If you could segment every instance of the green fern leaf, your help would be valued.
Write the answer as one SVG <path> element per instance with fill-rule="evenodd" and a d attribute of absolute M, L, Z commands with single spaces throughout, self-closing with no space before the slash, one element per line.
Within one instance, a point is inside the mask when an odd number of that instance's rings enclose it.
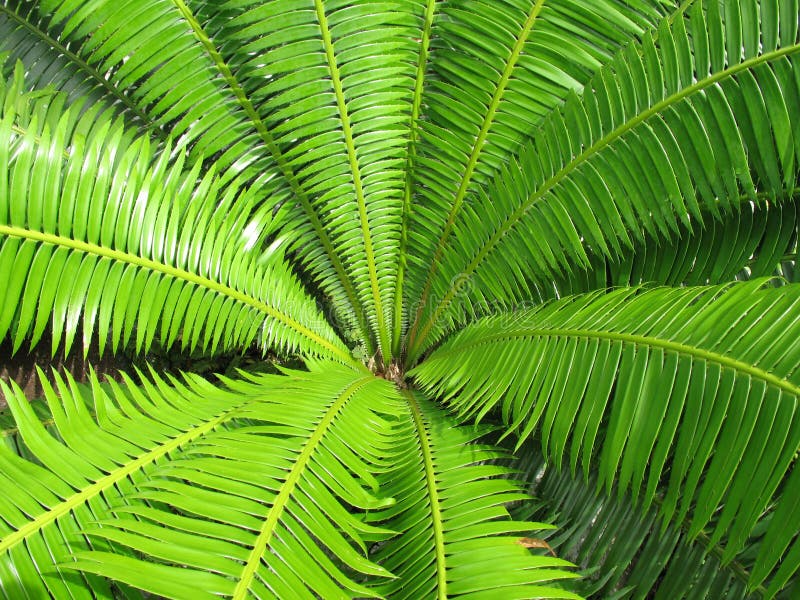
<path fill-rule="evenodd" d="M 757 527 L 764 526 L 785 545 L 795 534 L 792 518 L 778 519 L 770 506 L 793 502 L 793 486 L 781 494 L 778 486 L 792 469 L 800 434 L 794 407 L 798 394 L 798 351 L 788 350 L 785 341 L 798 336 L 797 306 L 800 290 L 795 284 L 775 289 L 756 281 L 728 286 L 640 291 L 632 289 L 567 298 L 514 315 L 500 315 L 476 322 L 442 346 L 412 373 L 430 393 L 448 399 L 461 413 L 481 418 L 495 408 L 520 443 L 535 433 L 541 440 L 543 453 L 560 466 L 567 453 L 573 474 L 579 464 L 587 474 L 594 468 L 607 491 L 615 484 L 648 507 L 662 488 L 661 515 L 681 523 L 689 517 L 688 535 L 692 539 L 708 528 L 710 545 L 725 539 L 724 563 L 737 556 Z M 764 553 L 754 570 L 766 573 L 775 566 L 776 555 Z M 503 374 L 496 374 L 496 364 L 504 364 Z"/>

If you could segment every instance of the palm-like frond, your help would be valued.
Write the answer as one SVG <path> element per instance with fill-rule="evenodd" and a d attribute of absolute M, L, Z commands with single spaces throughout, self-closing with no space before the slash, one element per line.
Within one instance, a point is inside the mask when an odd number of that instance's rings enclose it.
<path fill-rule="evenodd" d="M 299 246 L 318 239 L 320 228 L 327 233 L 339 262 L 350 265 L 347 276 L 366 315 L 386 363 L 392 359 L 388 336 L 394 300 L 394 274 L 399 260 L 400 212 L 410 110 L 407 93 L 413 85 L 414 43 L 420 14 L 416 2 L 373 3 L 353 2 L 329 9 L 321 0 L 302 2 L 280 0 L 271 2 L 223 3 L 204 9 L 211 31 L 228 42 L 222 51 L 281 154 L 286 170 L 291 172 L 302 209 L 289 217 Z M 316 252 L 300 258 L 310 271 L 324 277 L 325 268 Z"/>
<path fill-rule="evenodd" d="M 799 395 L 800 355 L 792 342 L 800 333 L 800 286 L 771 288 L 758 281 L 725 287 L 660 289 L 639 293 L 635 288 L 569 298 L 514 315 L 503 315 L 478 321 L 447 342 L 412 372 L 425 389 L 449 400 L 462 413 L 481 417 L 496 407 L 505 424 L 522 441 L 535 432 L 541 437 L 543 450 L 559 467 L 567 453 L 573 473 L 579 463 L 586 473 L 595 469 L 608 490 L 615 482 L 648 507 L 663 488 L 662 515 L 679 523 L 690 516 L 690 539 L 708 528 L 711 545 L 725 539 L 724 563 L 737 557 L 757 527 L 766 527 L 771 542 L 763 545 L 749 584 L 758 585 L 774 568 L 778 579 L 800 568 L 783 550 L 795 537 L 798 522 L 791 512 L 797 501 L 798 477 L 789 477 L 800 439 L 800 422 L 795 407 Z"/>
<path fill-rule="evenodd" d="M 793 281 L 793 266 L 797 250 L 799 218 L 797 189 L 789 200 L 779 203 L 765 202 L 758 204 L 743 202 L 739 208 L 719 219 L 703 219 L 704 227 L 693 230 L 681 223 L 676 234 L 671 234 L 665 239 L 659 234 L 646 234 L 642 241 L 636 241 L 628 252 L 618 257 L 609 257 L 601 253 L 591 253 L 587 267 L 566 273 L 550 281 L 533 281 L 537 303 L 565 296 L 612 287 L 654 284 L 677 286 L 715 284 L 740 279 L 747 279 L 778 275 L 772 283 L 779 284 L 786 280 Z"/>
<path fill-rule="evenodd" d="M 409 282 L 409 297 L 427 301 L 432 279 L 466 198 L 487 182 L 533 133 L 545 115 L 561 103 L 567 92 L 580 91 L 591 77 L 614 52 L 655 23 L 665 12 L 676 9 L 675 3 L 643 1 L 619 3 L 612 0 L 590 3 L 575 1 L 553 3 L 540 0 L 442 2 L 434 19 L 430 68 L 425 96 L 426 119 L 420 123 L 420 142 L 416 151 L 413 171 L 409 174 L 420 197 L 411 217 L 413 260 L 418 266 Z"/>
<path fill-rule="evenodd" d="M 85 572 L 98 573 L 163 596 L 185 598 L 226 596 L 272 598 L 371 597 L 375 594 L 358 582 L 358 573 L 386 577 L 389 573 L 366 558 L 367 541 L 387 537 L 388 531 L 365 524 L 356 512 L 377 509 L 393 500 L 372 496 L 377 489 L 376 475 L 390 467 L 382 457 L 390 452 L 391 417 L 398 411 L 398 396 L 385 381 L 331 364 L 321 364 L 307 372 L 292 372 L 284 376 L 258 376 L 247 382 L 228 382 L 234 397 L 252 397 L 255 389 L 259 401 L 241 407 L 232 426 L 211 430 L 172 452 L 169 460 L 155 466 L 135 482 L 123 505 L 112 507 L 113 518 L 107 517 L 85 531 L 91 540 L 105 540 L 134 550 L 137 555 L 111 555 L 101 550 L 72 554 L 78 561 L 65 566 Z"/>
<path fill-rule="evenodd" d="M 50 114 L 48 100 L 34 99 L 21 115 L 14 93 L 23 85 L 18 74 L 0 90 L 0 97 L 15 99 L 3 110 L 0 130 L 0 277 L 7 282 L 0 317 L 0 336 L 12 329 L 17 348 L 27 336 L 35 344 L 48 324 L 52 324 L 54 352 L 63 337 L 68 350 L 81 323 L 85 348 L 96 330 L 102 347 L 110 339 L 115 350 L 120 342 L 129 343 L 135 331 L 137 349 L 148 348 L 157 332 L 167 347 L 180 338 L 183 348 L 243 347 L 259 338 L 263 346 L 331 355 L 347 362 L 349 353 L 284 262 L 280 248 L 265 253 L 261 246 L 272 228 L 270 212 L 258 207 L 254 191 L 230 186 L 223 190 L 213 170 L 200 178 L 200 162 L 185 170 L 183 152 L 170 161 L 169 145 L 157 155 L 146 138 L 130 138 L 119 122 L 88 113 L 77 120 L 91 119 L 86 138 L 74 132 L 80 128 L 67 113 L 54 124 L 38 116 Z"/>
<path fill-rule="evenodd" d="M 148 123 L 148 119 L 131 100 L 99 72 L 78 57 L 48 31 L 46 18 L 40 13 L 37 5 L 32 2 L 8 0 L 0 4 L 0 53 L 7 53 L 16 58 L 24 59 L 27 66 L 26 83 L 32 89 L 50 88 L 64 92 L 69 103 L 95 105 L 99 104 L 129 116 L 130 120 L 143 126 Z"/>
<path fill-rule="evenodd" d="M 93 394 L 89 403 L 72 379 L 56 378 L 60 400 L 47 384 L 45 390 L 55 430 L 52 434 L 43 426 L 18 387 L 12 389 L 0 382 L 14 417 L 25 458 L 18 455 L 7 444 L 0 445 L 0 460 L 5 492 L 2 502 L 2 539 L 0 543 L 0 579 L 5 598 L 50 597 L 91 598 L 90 589 L 109 595 L 107 582 L 90 575 L 85 580 L 65 570 L 65 563 L 71 561 L 72 553 L 91 547 L 109 553 L 114 547 L 104 542 L 89 542 L 83 533 L 96 522 L 111 516 L 111 508 L 129 503 L 127 497 L 148 470 L 177 450 L 230 421 L 241 407 L 258 400 L 252 391 L 259 386 L 241 387 L 236 393 L 216 388 L 199 378 L 189 376 L 184 383 L 174 380 L 168 382 L 152 374 L 142 386 L 113 384 L 104 388 L 93 378 Z M 88 403 L 94 407 L 95 415 L 89 414 Z"/>
<path fill-rule="evenodd" d="M 0 594 L 10 597 L 58 597 L 473 598 L 698 596 L 714 594 L 792 597 L 800 561 L 800 425 L 797 421 L 800 294 L 797 284 L 799 135 L 798 0 L 0 0 L 0 342 L 14 351 L 52 337 L 53 352 L 81 345 L 117 352 L 188 351 L 230 374 L 239 362 L 264 370 L 253 353 L 222 364 L 230 352 L 297 354 L 307 370 L 210 382 L 161 374 L 84 387 L 58 376 L 44 403 L 28 404 L 18 388 L 7 389 L 13 418 L 0 449 L 0 481 L 11 491 L 0 500 Z M 587 570 L 579 584 L 565 561 L 549 555 L 551 546 Z M 463 420 L 491 419 L 497 427 L 466 425 Z M 778 273 L 786 278 L 732 284 Z M 531 502 L 524 487 L 549 497 Z"/>
<path fill-rule="evenodd" d="M 102 385 L 93 377 L 90 389 L 56 375 L 58 395 L 46 384 L 49 432 L 19 390 L 0 386 L 10 401 L 19 444 L 1 448 L 2 478 L 25 480 L 2 502 L 6 526 L 0 546 L 0 582 L 7 597 L 52 593 L 56 597 L 83 597 L 89 584 L 102 594 L 104 578 L 167 597 L 373 597 L 388 593 L 410 598 L 441 585 L 437 596 L 490 597 L 499 582 L 507 597 L 576 598 L 551 583 L 569 576 L 566 560 L 530 554 L 528 532 L 551 527 L 541 523 L 511 521 L 503 504 L 526 498 L 519 488 L 503 477 L 509 469 L 477 464 L 504 456 L 488 446 L 471 443 L 482 431 L 461 428 L 423 397 L 401 396 L 386 382 L 332 363 L 309 364 L 311 371 L 249 376 L 218 389 L 199 378 L 166 381 L 151 373 L 138 387 L 126 377 L 125 384 Z M 487 576 L 481 563 L 487 558 L 504 560 L 508 574 Z M 396 584 L 379 584 L 393 576 L 385 567 L 398 568 Z M 397 537 L 389 527 L 410 525 L 411 530 Z M 405 561 L 412 546 L 422 560 Z M 367 558 L 368 544 L 381 549 Z M 86 579 L 70 575 L 77 569 Z"/>
<path fill-rule="evenodd" d="M 558 554 L 576 562 L 582 567 L 581 578 L 569 582 L 571 587 L 585 597 L 669 600 L 673 598 L 745 598 L 754 600 L 763 596 L 765 589 L 761 586 L 749 593 L 747 586 L 749 570 L 756 555 L 752 552 L 724 564 L 720 561 L 723 550 L 720 546 L 709 546 L 707 536 L 702 534 L 690 541 L 684 529 L 673 526 L 663 527 L 655 505 L 645 512 L 626 495 L 607 496 L 598 492 L 596 479 L 579 473 L 574 476 L 566 470 L 556 469 L 530 447 L 521 466 L 525 472 L 525 480 L 530 482 L 534 502 L 516 505 L 511 513 L 518 518 L 533 518 L 559 524 L 559 530 L 543 532 L 542 536 Z M 789 588 L 778 595 L 779 598 L 792 598 L 793 590 Z"/>
<path fill-rule="evenodd" d="M 485 463 L 505 456 L 494 447 L 473 443 L 482 431 L 456 426 L 450 417 L 421 394 L 405 391 L 406 406 L 396 433 L 399 442 L 397 461 L 384 477 L 384 488 L 395 497 L 396 504 L 371 516 L 402 534 L 388 541 L 377 551 L 375 558 L 399 577 L 380 588 L 386 598 L 493 598 L 500 594 L 505 598 L 578 598 L 572 594 L 552 586 L 550 582 L 570 576 L 563 568 L 570 563 L 553 557 L 532 554 L 526 546 L 527 536 L 551 526 L 542 523 L 511 521 L 504 504 L 527 498 L 519 487 L 504 477 L 510 472 L 508 468 Z M 497 570 L 486 570 L 489 564 L 503 566 Z"/>
<path fill-rule="evenodd" d="M 77 86 L 93 89 L 101 106 L 121 107 L 129 122 L 148 129 L 151 135 L 162 141 L 166 131 L 190 147 L 192 160 L 214 155 L 223 183 L 244 170 L 246 181 L 257 181 L 257 199 L 278 207 L 294 194 L 305 204 L 313 226 L 310 234 L 323 243 L 323 252 L 313 253 L 312 270 L 340 311 L 353 310 L 360 317 L 363 313 L 342 263 L 317 215 L 299 189 L 296 175 L 238 80 L 190 7 L 184 2 L 161 1 L 144 6 L 134 2 L 127 6 L 108 1 L 92 3 L 90 10 L 82 2 L 50 2 L 42 4 L 10 0 L 0 7 L 5 18 L 0 24 L 8 31 L 2 50 L 10 50 L 13 56 L 41 67 L 42 75 L 34 78 L 33 85 L 54 84 L 68 92 Z M 61 72 L 73 74 L 67 82 L 43 77 L 65 63 L 70 66 Z M 22 27 L 34 32 L 15 45 L 16 32 Z M 125 56 L 114 52 L 117 47 L 127 48 L 131 53 Z M 194 94 L 200 94 L 204 102 L 196 102 Z M 362 322 L 362 335 L 367 324 Z"/>
<path fill-rule="evenodd" d="M 88 3 L 75 0 L 47 0 L 38 3 L 10 0 L 3 12 L 27 12 L 32 18 L 25 19 L 36 38 L 55 52 L 35 57 L 45 63 L 53 60 L 52 54 L 64 54 L 62 48 L 70 50 L 66 56 L 79 71 L 85 84 L 104 87 L 107 101 L 127 105 L 127 113 L 163 138 L 168 131 L 175 139 L 180 138 L 193 148 L 192 159 L 218 154 L 218 162 L 223 167 L 236 166 L 232 174 L 250 166 L 261 170 L 275 167 L 264 161 L 264 153 L 258 151 L 258 140 L 247 115 L 234 96 L 217 78 L 218 71 L 207 57 L 202 46 L 185 23 L 177 6 L 168 0 L 152 2 L 112 2 L 104 0 Z"/>
<path fill-rule="evenodd" d="M 413 360 L 440 337 L 455 318 L 451 306 L 463 287 L 453 286 L 453 281 L 468 281 L 471 304 L 512 303 L 526 300 L 530 295 L 525 279 L 544 279 L 587 263 L 587 251 L 617 256 L 646 233 L 666 236 L 681 223 L 694 228 L 704 209 L 712 214 L 730 213 L 742 194 L 755 203 L 759 192 L 773 197 L 796 187 L 800 147 L 790 124 L 797 121 L 800 93 L 794 75 L 798 43 L 797 5 L 787 1 L 780 12 L 761 25 L 758 19 L 742 19 L 731 3 L 722 18 L 718 2 L 699 2 L 690 10 L 691 16 L 660 24 L 656 42 L 647 34 L 640 45 L 631 45 L 591 80 L 591 93 L 572 97 L 541 126 L 533 143 L 461 212 L 445 256 L 431 284 L 430 302 L 424 303 L 417 328 L 412 329 L 409 354 Z M 744 0 L 743 15 L 753 15 L 756 0 Z M 518 265 L 525 264 L 532 273 L 522 275 Z"/>

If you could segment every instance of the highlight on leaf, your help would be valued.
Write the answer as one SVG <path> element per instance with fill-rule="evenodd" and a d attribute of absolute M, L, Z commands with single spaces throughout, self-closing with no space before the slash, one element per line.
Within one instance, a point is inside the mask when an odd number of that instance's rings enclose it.
<path fill-rule="evenodd" d="M 573 94 L 541 124 L 536 134 L 490 183 L 475 192 L 452 226 L 470 234 L 448 237 L 447 258 L 426 271 L 430 301 L 422 305 L 408 339 L 412 361 L 477 308 L 525 302 L 533 286 L 589 267 L 589 255 L 603 255 L 613 260 L 629 252 L 646 237 L 670 238 L 684 230 L 696 232 L 699 224 L 740 212 L 741 202 L 781 201 L 794 194 L 800 169 L 800 142 L 789 123 L 797 121 L 800 91 L 794 76 L 799 44 L 797 23 L 792 23 L 792 2 L 785 4 L 780 27 L 775 30 L 773 21 L 740 20 L 732 7 L 724 20 L 716 2 L 695 2 L 684 17 L 662 22 L 638 43 L 629 45 L 593 76 L 582 96 Z M 472 281 L 468 302 L 454 293 L 449 281 L 459 275 Z"/>
<path fill-rule="evenodd" d="M 718 597 L 791 600 L 800 594 L 800 492 L 798 214 L 800 150 L 799 0 L 0 0 L 0 485 L 0 596 L 7 598 L 267 598 L 662 599 Z M 25 397 L 14 369 L 20 363 L 39 375 L 43 398 Z"/>
<path fill-rule="evenodd" d="M 785 546 L 795 538 L 796 521 L 784 511 L 796 501 L 793 474 L 800 433 L 795 405 L 799 396 L 800 353 L 788 341 L 800 335 L 800 289 L 795 285 L 775 288 L 760 281 L 699 288 L 622 289 L 566 298 L 518 313 L 494 316 L 475 322 L 435 351 L 411 374 L 429 394 L 442 398 L 463 416 L 481 419 L 495 414 L 520 444 L 532 436 L 558 468 L 597 474 L 599 485 L 627 492 L 646 509 L 657 501 L 664 522 L 686 523 L 689 539 L 706 532 L 710 545 L 721 543 L 723 564 L 754 547 L 763 549 L 747 585 L 759 585 L 770 571 L 785 571 L 773 546 L 759 546 L 762 530 Z M 496 371 L 498 361 L 505 366 L 501 374 Z"/>
<path fill-rule="evenodd" d="M 257 204 L 252 188 L 222 187 L 213 169 L 201 177 L 202 162 L 185 169 L 185 154 L 177 149 L 174 162 L 169 142 L 157 152 L 144 137 L 129 139 L 119 121 L 105 119 L 98 128 L 96 120 L 87 140 L 77 133 L 86 120 L 98 118 L 92 113 L 73 120 L 68 111 L 52 129 L 46 122 L 39 127 L 36 115 L 50 110 L 48 101 L 29 97 L 31 119 L 20 118 L 18 106 L 7 106 L 0 124 L 0 206 L 0 274 L 7 283 L 0 327 L 3 336 L 13 327 L 15 350 L 27 337 L 34 345 L 51 322 L 53 353 L 63 340 L 67 352 L 81 324 L 85 352 L 96 330 L 101 353 L 109 340 L 113 350 L 134 340 L 137 351 L 147 350 L 157 334 L 165 348 L 180 340 L 183 350 L 245 347 L 257 340 L 264 346 L 338 356 L 342 360 L 350 359 L 346 349 L 301 288 L 279 250 L 261 247 L 272 229 L 269 212 Z M 10 92 L 23 86 L 18 72 L 6 89 Z"/>

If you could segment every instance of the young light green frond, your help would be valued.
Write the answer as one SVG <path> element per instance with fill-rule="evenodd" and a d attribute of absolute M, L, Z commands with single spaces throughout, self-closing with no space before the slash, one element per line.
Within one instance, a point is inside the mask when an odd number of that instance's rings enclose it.
<path fill-rule="evenodd" d="M 579 563 L 582 577 L 569 582 L 569 587 L 585 597 L 606 598 L 622 597 L 640 600 L 648 597 L 664 600 L 676 598 L 732 598 L 752 600 L 763 597 L 764 587 L 748 593 L 747 583 L 755 554 L 724 564 L 720 561 L 724 550 L 719 546 L 707 546 L 708 538 L 703 533 L 693 540 L 687 538 L 685 530 L 671 525 L 663 529 L 656 507 L 644 511 L 626 495 L 619 497 L 610 497 L 597 493 L 597 480 L 579 473 L 574 476 L 545 463 L 543 458 L 534 451 L 526 451 L 522 460 L 514 464 L 522 470 L 536 500 L 528 504 L 515 506 L 512 512 L 516 518 L 546 520 L 560 525 L 558 530 L 542 533 L 547 543 L 560 555 Z M 792 590 L 788 588 L 785 598 L 792 598 Z"/>
<path fill-rule="evenodd" d="M 127 504 L 126 495 L 134 491 L 134 482 L 144 477 L 147 471 L 179 449 L 230 421 L 243 406 L 257 400 L 253 393 L 254 386 L 240 386 L 235 393 L 217 388 L 199 378 L 188 376 L 184 382 L 165 381 L 152 373 L 140 387 L 133 384 L 102 386 L 93 376 L 91 382 L 93 393 L 89 399 L 68 375 L 66 381 L 54 373 L 58 394 L 45 382 L 45 393 L 52 418 L 50 431 L 43 426 L 17 385 L 10 388 L 0 381 L 0 386 L 14 416 L 23 455 L 17 455 L 8 444 L 0 444 L 0 471 L 4 489 L 0 533 L 0 584 L 5 598 L 44 597 L 67 598 L 89 598 L 92 589 L 99 595 L 110 595 L 109 585 L 103 580 L 90 574 L 84 579 L 65 569 L 74 552 L 91 549 L 115 553 L 121 549 L 113 543 L 86 538 L 83 532 L 99 521 L 112 517 L 112 508 Z M 93 403 L 94 415 L 88 408 Z"/>
<path fill-rule="evenodd" d="M 510 520 L 505 504 L 527 498 L 521 489 L 506 477 L 511 471 L 491 462 L 507 456 L 492 447 L 474 443 L 481 431 L 457 426 L 450 417 L 421 394 L 407 391 L 403 395 L 407 404 L 394 434 L 397 440 L 393 468 L 383 476 L 384 489 L 395 497 L 396 504 L 370 516 L 401 533 L 381 546 L 374 558 L 397 576 L 379 589 L 387 598 L 497 598 L 499 593 L 504 598 L 578 598 L 552 583 L 572 576 L 565 568 L 570 564 L 557 558 L 531 552 L 531 536 L 551 527 L 545 524 Z M 487 569 L 488 564 L 497 565 L 498 569 Z"/>
<path fill-rule="evenodd" d="M 171 162 L 168 147 L 158 156 L 145 138 L 131 139 L 119 122 L 107 119 L 92 124 L 87 139 L 77 133 L 68 112 L 53 126 L 38 126 L 38 114 L 47 113 L 47 99 L 28 109 L 30 119 L 18 119 L 16 98 L 3 111 L 0 123 L 0 280 L 7 282 L 0 310 L 0 339 L 10 334 L 17 349 L 26 338 L 34 345 L 50 325 L 54 353 L 62 341 L 67 352 L 81 328 L 85 352 L 96 331 L 101 351 L 109 338 L 113 348 L 134 342 L 138 350 L 148 349 L 157 335 L 165 347 L 180 340 L 182 348 L 241 348 L 258 339 L 263 347 L 325 355 L 349 362 L 349 353 L 284 262 L 279 248 L 263 252 L 263 241 L 272 228 L 269 211 L 258 207 L 253 189 L 221 188 L 213 169 L 200 179 L 200 163 L 185 171 L 182 152 Z M 81 120 L 97 116 L 88 112 Z"/>
<path fill-rule="evenodd" d="M 772 288 L 757 281 L 718 287 L 640 290 L 632 289 L 567 298 L 539 308 L 477 321 L 438 349 L 411 373 L 425 389 L 446 399 L 463 414 L 481 417 L 494 409 L 520 442 L 532 435 L 540 436 L 544 453 L 560 466 L 566 453 L 573 473 L 579 462 L 587 473 L 595 469 L 608 490 L 614 483 L 649 507 L 659 490 L 665 489 L 661 514 L 680 523 L 690 514 L 689 538 L 708 530 L 710 543 L 724 545 L 723 562 L 731 561 L 765 528 L 786 546 L 798 529 L 796 519 L 773 508 L 794 502 L 792 488 L 781 489 L 800 445 L 800 416 L 795 409 L 800 392 L 800 350 L 792 341 L 800 337 L 800 285 Z M 800 560 L 772 553 L 753 567 L 767 574 L 779 565 L 790 573 L 800 567 Z"/>
<path fill-rule="evenodd" d="M 641 1 L 621 3 L 611 0 L 597 2 L 532 0 L 470 1 L 443 2 L 435 22 L 429 74 L 425 92 L 426 118 L 421 124 L 421 139 L 410 175 L 419 198 L 412 212 L 411 245 L 415 267 L 410 273 L 408 299 L 427 304 L 432 284 L 465 199 L 494 177 L 510 156 L 516 155 L 522 143 L 528 141 L 544 117 L 561 104 L 569 92 L 580 91 L 592 76 L 618 49 L 651 28 L 669 11 L 679 10 L 676 2 Z"/>
<path fill-rule="evenodd" d="M 416 358 L 443 334 L 454 298 L 464 291 L 452 281 L 466 281 L 483 296 L 510 303 L 528 300 L 525 278 L 550 277 L 575 265 L 586 264 L 588 252 L 619 255 L 645 234 L 666 236 L 681 223 L 693 229 L 703 209 L 713 214 L 730 213 L 743 194 L 756 203 L 760 192 L 771 196 L 795 187 L 800 161 L 800 139 L 789 124 L 799 119 L 800 91 L 794 73 L 799 47 L 796 12 L 783 16 L 794 19 L 775 31 L 752 20 L 724 22 L 716 2 L 695 3 L 689 18 L 661 23 L 657 43 L 646 35 L 642 43 L 631 45 L 593 78 L 582 98 L 573 96 L 544 122 L 531 145 L 461 212 L 448 246 L 410 346 L 409 356 Z M 758 0 L 744 0 L 741 4 L 756 8 Z M 706 29 L 729 34 L 706 37 Z M 744 41 L 736 45 L 739 33 Z"/>
<path fill-rule="evenodd" d="M 402 408 L 399 396 L 388 383 L 369 374 L 357 374 L 339 364 L 311 364 L 312 372 L 287 372 L 285 376 L 259 375 L 246 382 L 227 382 L 234 394 L 257 394 L 260 400 L 241 409 L 231 426 L 215 430 L 176 451 L 133 484 L 135 490 L 127 494 L 127 504 L 86 531 L 90 540 L 104 540 L 127 547 L 145 559 L 110 559 L 102 552 L 80 553 L 69 567 L 106 576 L 160 596 L 191 599 L 215 593 L 231 598 L 351 598 L 377 597 L 362 583 L 365 575 L 382 578 L 391 574 L 367 558 L 367 543 L 387 537 L 390 531 L 364 523 L 363 512 L 378 510 L 394 502 L 378 489 L 378 475 L 390 469 L 392 421 Z"/>

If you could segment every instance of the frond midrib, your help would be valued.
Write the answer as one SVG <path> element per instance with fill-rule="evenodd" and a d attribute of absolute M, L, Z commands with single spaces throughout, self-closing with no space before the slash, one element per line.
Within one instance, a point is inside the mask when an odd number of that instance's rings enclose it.
<path fill-rule="evenodd" d="M 495 231 L 464 270 L 463 277 L 468 278 L 473 274 L 488 255 L 536 203 L 540 201 L 557 185 L 582 164 L 641 123 L 684 99 L 742 71 L 773 61 L 800 51 L 800 44 L 793 44 L 749 59 L 713 74 L 667 97 L 623 123 L 584 150 L 545 182 L 524 201 Z M 451 288 L 438 304 L 418 336 L 410 341 L 413 352 L 409 353 L 410 358 L 415 359 L 419 350 L 424 343 L 432 327 L 447 308 L 457 292 L 456 288 Z"/>
<path fill-rule="evenodd" d="M 183 0 L 172 0 L 187 22 L 227 84 L 274 159 L 293 193 L 300 203 L 336 272 L 358 321 L 364 340 L 371 347 L 365 316 L 352 283 L 318 215 L 314 210 L 308 197 L 302 188 L 295 173 L 287 161 L 269 129 L 261 118 L 238 80 L 200 23 Z"/>
<path fill-rule="evenodd" d="M 486 140 L 507 87 L 520 56 L 542 8 L 545 0 L 536 0 L 531 9 L 510 53 L 489 104 L 480 129 L 473 144 L 472 149 L 464 170 L 442 233 L 438 241 L 422 293 L 420 302 L 411 336 L 415 335 L 422 309 L 427 301 L 431 286 L 447 242 L 454 228 L 456 217 L 460 210 L 466 195 Z"/>
<path fill-rule="evenodd" d="M 254 577 L 263 555 L 274 533 L 277 523 L 302 475 L 309 463 L 314 452 L 319 446 L 328 429 L 346 404 L 364 385 L 375 379 L 370 375 L 350 383 L 329 408 L 306 442 L 281 486 L 270 509 L 246 562 L 233 594 L 233 600 L 243 600 L 247 597 L 250 584 Z"/>
<path fill-rule="evenodd" d="M 468 165 L 446 223 L 445 228 L 437 244 L 435 256 L 422 293 L 420 305 L 424 305 L 430 292 L 430 288 L 433 282 L 433 277 L 436 271 L 447 241 L 455 224 L 455 218 L 465 198 L 471 178 L 482 148 L 514 68 L 532 28 L 544 4 L 544 0 L 540 0 L 533 6 L 523 29 L 507 62 L 499 83 L 491 100 L 489 109 L 485 117 L 468 161 Z M 695 0 L 684 0 L 682 4 L 666 18 L 670 25 L 677 18 L 683 15 Z M 415 316 L 415 325 L 413 334 L 419 324 L 416 320 L 421 317 L 421 309 Z M 659 31 L 655 30 L 653 40 L 657 39 Z"/>
<path fill-rule="evenodd" d="M 435 10 L 436 0 L 428 0 L 425 12 L 425 19 L 420 40 L 420 52 L 418 60 L 412 104 L 404 186 L 403 208 L 401 234 L 399 248 L 399 261 L 396 282 L 392 348 L 394 355 L 401 355 L 403 297 L 408 239 L 408 229 L 410 225 L 410 217 L 413 207 L 413 182 L 412 175 L 414 166 L 415 152 L 418 136 L 423 91 Z"/>
<path fill-rule="evenodd" d="M 695 0 L 684 0 L 675 12 L 671 13 L 667 18 L 668 23 L 671 25 L 675 22 L 676 19 L 683 17 L 685 12 L 694 4 Z M 658 34 L 657 28 L 654 33 L 654 40 Z"/>
<path fill-rule="evenodd" d="M 426 486 L 431 516 L 431 526 L 433 530 L 437 587 L 437 597 L 441 600 L 447 600 L 447 586 L 446 557 L 444 543 L 444 529 L 442 511 L 436 479 L 436 473 L 430 445 L 429 435 L 422 417 L 421 411 L 412 391 L 404 390 L 403 394 L 410 409 L 422 455 Z"/>
<path fill-rule="evenodd" d="M 360 223 L 370 280 L 370 284 L 376 316 L 377 334 L 384 364 L 390 364 L 392 356 L 392 350 L 389 338 L 390 333 L 386 325 L 377 272 L 377 268 L 363 187 L 347 103 L 344 93 L 330 30 L 322 0 L 315 0 L 315 9 L 329 71 L 338 109 L 357 200 Z"/>
<path fill-rule="evenodd" d="M 155 461 L 208 433 L 235 416 L 242 407 L 253 401 L 249 398 L 242 401 L 239 405 L 208 421 L 166 442 L 113 471 L 30 521 L 0 541 L 0 554 L 4 553 L 56 520 L 74 510 L 79 506 Z"/>
<path fill-rule="evenodd" d="M 654 348 L 658 348 L 694 359 L 715 363 L 721 366 L 763 381 L 780 389 L 795 397 L 800 397 L 800 387 L 786 380 L 756 366 L 723 354 L 694 346 L 657 337 L 608 331 L 587 329 L 554 328 L 539 327 L 535 328 L 523 328 L 512 331 L 487 336 L 476 341 L 459 343 L 457 348 L 447 349 L 437 354 L 437 360 L 447 356 L 461 354 L 467 349 L 488 345 L 514 338 L 577 338 L 593 340 L 606 340 Z"/>
<path fill-rule="evenodd" d="M 150 125 L 154 122 L 128 97 L 112 84 L 107 78 L 72 51 L 42 30 L 20 16 L 5 5 L 0 3 L 0 10 L 49 46 L 55 51 L 68 59 L 89 75 L 120 102 L 146 125 Z"/>
<path fill-rule="evenodd" d="M 346 351 L 320 336 L 279 310 L 253 297 L 218 282 L 185 270 L 136 255 L 82 241 L 43 232 L 5 225 L 0 225 L 0 234 L 46 243 L 126 263 L 154 271 L 195 284 L 243 303 L 279 321 L 328 351 L 338 359 L 350 365 L 354 364 L 353 360 Z"/>

